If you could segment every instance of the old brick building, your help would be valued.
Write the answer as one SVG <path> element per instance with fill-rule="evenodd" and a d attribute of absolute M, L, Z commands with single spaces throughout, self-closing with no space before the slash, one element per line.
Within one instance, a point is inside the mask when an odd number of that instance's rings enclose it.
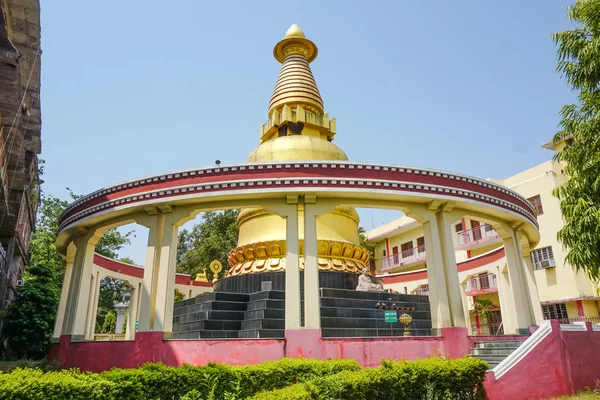
<path fill-rule="evenodd" d="M 40 37 L 40 0 L 0 0 L 0 255 L 0 312 L 6 309 L 21 284 L 24 270 L 28 263 L 29 244 L 39 200 L 38 155 L 41 151 L 40 70 L 41 60 Z"/>

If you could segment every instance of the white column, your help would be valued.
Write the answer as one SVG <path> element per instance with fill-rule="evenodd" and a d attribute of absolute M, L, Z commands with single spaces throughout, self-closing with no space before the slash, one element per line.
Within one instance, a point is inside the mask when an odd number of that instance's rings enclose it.
<path fill-rule="evenodd" d="M 53 338 L 59 338 L 63 332 L 62 329 L 67 306 L 67 302 L 72 274 L 74 260 L 75 254 L 75 246 L 72 244 L 68 246 L 66 259 L 66 263 L 61 291 L 61 295 L 58 308 L 57 313 L 53 335 Z"/>
<path fill-rule="evenodd" d="M 285 214 L 286 224 L 286 250 L 285 293 L 285 329 L 288 330 L 301 328 L 301 309 L 299 255 L 299 244 L 298 209 L 296 205 L 288 207 L 289 212 Z"/>
<path fill-rule="evenodd" d="M 71 341 L 79 341 L 84 340 L 89 300 L 89 293 L 92 274 L 92 268 L 95 245 L 99 238 L 92 232 L 84 235 L 77 239 L 76 244 L 76 251 L 69 291 L 69 299 L 66 316 L 63 323 L 63 334 L 68 334 L 72 335 Z"/>
<path fill-rule="evenodd" d="M 526 282 L 524 276 L 524 268 L 521 255 L 520 244 L 516 242 L 514 232 L 510 232 L 511 234 L 509 237 L 503 238 L 507 264 L 508 276 L 510 280 L 510 284 L 512 301 L 515 306 L 515 310 L 513 317 L 516 324 L 517 333 L 522 332 L 527 332 L 529 327 L 535 324 L 535 320 L 532 314 L 532 308 L 530 302 L 530 298 L 527 292 Z M 517 252 L 517 245 L 519 250 Z"/>
<path fill-rule="evenodd" d="M 462 290 L 458 274 L 453 237 L 453 233 L 448 213 L 441 211 L 437 211 L 436 216 L 438 224 L 438 233 L 439 240 L 442 250 L 442 256 L 446 287 L 449 299 L 451 321 L 453 327 L 467 327 L 467 323 L 465 320 L 464 310 L 461 292 Z"/>
<path fill-rule="evenodd" d="M 158 280 L 156 288 L 156 303 L 152 331 L 172 332 L 172 328 L 176 267 L 176 261 L 178 237 L 178 221 L 179 217 L 173 214 L 167 214 L 165 218 L 164 227 L 161 244 L 158 274 Z"/>
<path fill-rule="evenodd" d="M 466 326 L 468 329 L 469 334 L 471 334 L 471 324 L 469 308 L 469 302 L 466 295 L 466 291 L 465 284 L 461 284 L 460 286 L 460 290 L 463 307 L 463 310 Z"/>
<path fill-rule="evenodd" d="M 320 300 L 319 279 L 318 262 L 317 239 L 317 228 L 316 219 L 319 212 L 313 204 L 305 204 L 304 215 L 304 289 L 305 319 L 304 324 L 305 328 L 314 329 L 320 329 L 321 325 L 320 312 Z"/>
<path fill-rule="evenodd" d="M 429 290 L 429 296 L 432 325 L 434 331 L 441 328 L 452 326 L 450 311 L 449 300 L 446 287 L 443 268 L 441 247 L 437 241 L 437 236 L 438 228 L 436 219 L 433 218 L 423 224 L 424 237 L 426 254 L 426 261 Z"/>
<path fill-rule="evenodd" d="M 105 277 L 98 272 L 92 276 L 92 281 L 90 287 L 90 302 L 88 312 L 88 320 L 86 325 L 86 329 L 85 340 L 94 340 L 95 328 L 96 321 L 97 317 L 97 312 L 101 280 Z"/>
<path fill-rule="evenodd" d="M 126 334 L 126 340 L 135 340 L 135 332 L 136 322 L 139 318 L 138 311 L 138 307 L 141 288 L 142 284 L 131 285 L 130 292 L 131 290 L 130 301 L 129 312 L 128 316 Z"/>
<path fill-rule="evenodd" d="M 151 221 L 146 225 L 149 229 L 148 240 L 144 270 L 143 282 L 141 287 L 140 300 L 139 322 L 138 331 L 144 332 L 153 330 L 158 279 L 158 275 L 161 252 L 161 245 L 165 221 L 165 217 L 162 213 L 151 217 Z"/>
<path fill-rule="evenodd" d="M 529 292 L 530 302 L 532 308 L 532 312 L 534 319 L 535 324 L 538 325 L 544 320 L 536 281 L 534 273 L 533 264 L 529 255 L 522 258 L 525 270 L 528 292 Z"/>
<path fill-rule="evenodd" d="M 505 334 L 512 334 L 516 333 L 517 329 L 515 314 L 515 304 L 511 294 L 511 290 L 508 273 L 504 271 L 504 266 L 497 267 L 496 279 L 498 286 L 498 293 L 500 302 L 503 330 Z"/>

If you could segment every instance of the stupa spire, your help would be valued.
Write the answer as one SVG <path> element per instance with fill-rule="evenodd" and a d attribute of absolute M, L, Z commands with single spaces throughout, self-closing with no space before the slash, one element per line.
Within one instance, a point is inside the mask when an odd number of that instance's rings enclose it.
<path fill-rule="evenodd" d="M 282 66 L 269 103 L 268 121 L 260 127 L 260 138 L 262 143 L 278 137 L 297 134 L 317 137 L 331 142 L 336 130 L 335 119 L 330 120 L 324 109 L 324 104 L 309 64 L 316 59 L 318 52 L 317 47 L 311 40 L 307 39 L 302 29 L 294 23 L 287 31 L 284 38 L 275 45 L 273 52 L 275 59 L 280 62 Z"/>
<path fill-rule="evenodd" d="M 276 60 L 283 64 L 269 103 L 269 116 L 277 109 L 286 104 L 292 108 L 299 104 L 309 111 L 319 115 L 324 115 L 324 105 L 316 83 L 309 65 L 317 56 L 318 52 L 317 46 L 313 42 L 306 38 L 304 33 L 298 25 L 294 24 L 287 31 L 284 38 L 274 48 L 273 53 Z"/>

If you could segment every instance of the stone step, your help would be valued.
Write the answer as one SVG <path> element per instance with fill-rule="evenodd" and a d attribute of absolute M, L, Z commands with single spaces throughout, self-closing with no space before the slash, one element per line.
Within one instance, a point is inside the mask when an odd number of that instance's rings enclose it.
<path fill-rule="evenodd" d="M 201 320 L 203 321 L 198 321 L 173 324 L 173 332 L 183 332 L 199 330 L 240 330 L 242 325 L 242 320 Z"/>
<path fill-rule="evenodd" d="M 370 308 L 376 310 L 376 306 L 379 300 L 371 300 L 369 299 L 365 300 L 361 299 L 341 298 L 323 297 L 321 300 L 321 307 L 348 308 L 359 308 L 368 309 Z M 424 303 L 402 302 L 398 301 L 390 302 L 385 303 L 391 306 L 393 302 L 397 307 L 414 307 L 416 311 L 429 311 L 430 307 L 429 303 Z"/>
<path fill-rule="evenodd" d="M 495 363 L 497 364 L 503 361 L 508 356 L 500 355 L 480 355 L 476 356 L 472 355 L 469 355 L 469 357 L 476 358 L 489 363 Z"/>
<path fill-rule="evenodd" d="M 507 356 L 514 352 L 517 348 L 510 348 L 506 347 L 508 348 L 471 348 L 469 352 L 469 354 L 474 355 L 500 355 Z"/>
<path fill-rule="evenodd" d="M 218 310 L 244 311 L 246 311 L 247 307 L 247 303 L 236 302 L 220 301 L 210 301 L 201 304 L 201 311 Z"/>
<path fill-rule="evenodd" d="M 250 301 L 247 305 L 247 310 L 250 311 L 262 309 L 285 309 L 285 301 L 277 299 L 264 299 L 260 300 Z"/>
<path fill-rule="evenodd" d="M 250 302 L 260 300 L 265 300 L 269 299 L 276 300 L 284 300 L 285 298 L 285 292 L 283 291 L 278 291 L 272 290 L 270 291 L 266 291 L 256 292 L 249 295 L 249 300 Z"/>
<path fill-rule="evenodd" d="M 243 330 L 239 331 L 239 338 L 262 338 L 281 339 L 285 338 L 285 333 L 284 329 L 261 329 L 259 330 Z"/>
<path fill-rule="evenodd" d="M 404 328 L 400 329 L 379 329 L 357 328 L 322 328 L 322 336 L 331 338 L 336 337 L 340 338 L 349 337 L 380 337 L 403 336 L 404 332 Z M 431 336 L 431 330 L 427 329 L 418 330 L 414 329 L 410 329 L 411 336 Z"/>
<path fill-rule="evenodd" d="M 174 309 L 174 316 L 182 315 L 200 311 L 223 310 L 241 311 L 245 311 L 247 307 L 247 303 L 239 302 L 235 302 L 216 300 L 210 300 L 200 303 L 187 305 L 187 306 Z"/>
<path fill-rule="evenodd" d="M 208 319 L 208 311 L 204 311 L 200 312 L 192 312 L 174 316 L 173 320 L 173 324 L 183 323 L 188 322 L 199 321 Z"/>
<path fill-rule="evenodd" d="M 285 329 L 285 319 L 254 319 L 252 320 L 245 320 L 241 322 L 241 330 L 253 330 L 274 329 Z"/>
<path fill-rule="evenodd" d="M 198 331 L 191 331 L 185 332 L 173 333 L 171 339 L 186 339 L 190 340 L 199 339 L 223 339 L 238 338 L 239 330 L 222 331 L 224 330 L 202 330 Z"/>
<path fill-rule="evenodd" d="M 404 325 L 399 322 L 390 323 L 386 322 L 384 318 L 341 318 L 321 317 L 321 324 L 323 328 L 369 328 L 392 329 L 396 330 L 399 329 L 404 329 Z M 423 329 L 431 330 L 431 322 L 429 319 L 425 320 L 419 320 L 413 319 L 409 328 L 418 330 Z"/>
<path fill-rule="evenodd" d="M 244 320 L 251 320 L 267 318 L 281 319 L 285 319 L 285 310 L 281 309 L 261 309 L 263 310 L 246 311 L 244 314 Z"/>
<path fill-rule="evenodd" d="M 381 310 L 373 308 L 349 308 L 327 307 L 321 306 L 321 317 L 332 317 L 355 318 L 379 318 L 384 319 L 385 313 L 386 310 Z M 430 311 L 411 311 L 407 313 L 415 319 L 430 319 Z M 397 311 L 397 315 L 398 317 L 405 312 Z"/>
<path fill-rule="evenodd" d="M 476 341 L 475 344 L 475 348 L 516 348 L 520 346 L 524 341 L 514 341 L 510 340 L 512 341 L 484 341 L 480 342 Z"/>
<path fill-rule="evenodd" d="M 421 295 L 405 294 L 381 292 L 365 292 L 353 290 L 322 288 L 321 289 L 321 297 L 329 297 L 342 298 L 366 300 L 372 300 L 388 302 L 400 302 L 423 303 L 429 303 L 429 299 L 428 296 Z"/>

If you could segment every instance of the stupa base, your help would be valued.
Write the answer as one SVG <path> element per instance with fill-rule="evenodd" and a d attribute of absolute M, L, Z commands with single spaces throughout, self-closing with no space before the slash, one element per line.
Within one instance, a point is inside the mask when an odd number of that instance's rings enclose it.
<path fill-rule="evenodd" d="M 285 271 L 279 271 L 277 272 L 268 272 L 231 276 L 220 279 L 213 286 L 215 292 L 243 293 L 248 294 L 266 290 L 285 291 Z M 359 274 L 352 272 L 324 271 L 319 271 L 319 287 L 324 288 L 353 290 L 357 287 Z M 304 284 L 304 271 L 300 271 L 300 275 L 301 289 Z M 375 277 L 371 277 L 373 283 L 382 283 L 380 279 Z"/>
<path fill-rule="evenodd" d="M 174 313 L 172 339 L 188 339 L 285 338 L 285 272 L 272 272 L 272 273 L 252 274 L 224 278 L 215 284 L 215 291 L 176 303 Z M 397 320 L 390 321 L 390 313 L 396 313 L 397 318 L 404 312 L 412 316 L 410 331 L 412 336 L 430 336 L 432 328 L 428 296 L 407 294 L 392 294 L 384 291 L 376 292 L 355 291 L 359 275 L 355 273 L 319 271 L 320 289 L 321 331 L 322 337 L 378 337 L 403 336 L 405 326 Z M 301 272 L 301 289 L 303 286 L 303 272 Z M 378 278 L 372 278 L 374 282 L 380 283 Z"/>

